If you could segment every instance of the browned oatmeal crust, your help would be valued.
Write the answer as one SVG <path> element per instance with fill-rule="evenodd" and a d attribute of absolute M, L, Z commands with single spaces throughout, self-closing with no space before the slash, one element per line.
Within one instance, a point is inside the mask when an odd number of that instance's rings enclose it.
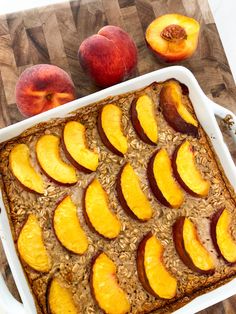
<path fill-rule="evenodd" d="M 236 222 L 236 199 L 233 190 L 225 176 L 216 156 L 204 131 L 200 127 L 198 139 L 184 134 L 177 133 L 168 125 L 163 117 L 159 107 L 159 95 L 162 83 L 154 83 L 144 89 L 118 96 L 108 98 L 102 101 L 77 110 L 68 118 L 52 120 L 32 127 L 16 138 L 5 143 L 0 146 L 0 185 L 3 192 L 3 197 L 8 215 L 15 243 L 25 220 L 29 213 L 34 213 L 37 217 L 42 228 L 45 244 L 53 262 L 53 267 L 48 274 L 36 272 L 22 262 L 30 288 L 33 293 L 38 313 L 47 314 L 46 297 L 47 285 L 52 276 L 58 276 L 66 287 L 70 288 L 73 294 L 75 303 L 83 314 L 102 313 L 91 295 L 89 284 L 91 261 L 99 250 L 104 250 L 117 266 L 117 274 L 121 286 L 128 294 L 131 305 L 131 313 L 139 314 L 144 313 L 169 313 L 182 306 L 194 298 L 223 284 L 236 276 L 236 265 L 229 267 L 222 259 L 218 259 L 210 237 L 210 219 L 214 212 L 225 206 L 232 213 L 234 226 Z M 211 181 L 210 195 L 205 199 L 194 197 L 186 193 L 183 205 L 178 209 L 172 209 L 164 206 L 157 202 L 150 189 L 146 175 L 147 164 L 154 151 L 163 147 L 171 155 L 177 146 L 186 138 L 191 142 L 195 150 L 197 164 L 205 178 Z M 86 126 L 86 137 L 90 148 L 96 150 L 99 154 L 99 165 L 96 173 L 86 174 L 76 170 L 79 178 L 78 182 L 73 186 L 67 187 L 58 185 L 47 178 L 42 172 L 37 163 L 34 149 L 37 139 L 44 134 L 54 134 L 60 136 L 66 121 L 74 119 L 79 121 Z M 165 248 L 164 259 L 166 266 L 178 280 L 178 287 L 177 296 L 169 301 L 156 298 L 146 292 L 139 281 L 136 268 L 136 251 L 140 241 L 150 230 L 158 237 Z M 197 226 L 200 238 L 215 260 L 216 272 L 210 276 L 199 275 L 186 267 L 179 258 L 175 250 L 172 237 L 172 226 L 176 219 L 181 215 L 188 216 Z M 84 190 L 96 175 L 108 194 L 111 208 L 117 215 L 123 225 L 120 235 L 112 241 L 108 241 L 95 233 L 87 226 L 83 214 L 82 206 Z M 62 247 L 53 232 L 52 219 L 55 207 L 59 199 L 70 193 L 78 209 L 78 215 L 81 223 L 89 239 L 89 246 L 87 252 L 81 256 L 69 252 Z M 154 210 L 153 216 L 149 221 L 142 223 L 129 217 L 118 202 L 116 188 L 117 176 L 122 166 L 129 161 L 139 176 L 142 188 L 150 201 Z M 122 120 L 124 132 L 127 136 L 129 148 L 127 153 L 123 158 L 112 153 L 103 145 L 97 130 L 98 111 L 105 103 L 115 103 L 123 110 Z M 30 147 L 31 158 L 35 168 L 41 173 L 46 184 L 45 194 L 41 196 L 24 190 L 9 170 L 8 157 L 11 149 L 17 143 L 25 143 Z M 153 100 L 156 105 L 156 110 L 159 133 L 159 139 L 156 147 L 144 143 L 137 135 L 133 128 L 130 116 L 130 106 L 133 99 L 146 92 Z M 193 109 L 187 95 L 183 95 L 184 101 L 193 114 Z M 66 157 L 61 149 L 62 159 Z M 236 238 L 236 228 L 232 234 Z"/>

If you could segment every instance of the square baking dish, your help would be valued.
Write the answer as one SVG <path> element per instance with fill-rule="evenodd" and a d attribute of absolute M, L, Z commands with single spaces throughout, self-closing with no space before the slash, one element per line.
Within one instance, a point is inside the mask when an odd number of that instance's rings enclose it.
<path fill-rule="evenodd" d="M 187 86 L 189 90 L 189 97 L 191 101 L 198 119 L 205 132 L 206 132 L 218 157 L 225 174 L 235 191 L 236 191 L 236 169 L 234 163 L 223 138 L 215 118 L 216 115 L 223 119 L 227 115 L 231 115 L 234 123 L 231 129 L 232 136 L 236 142 L 236 117 L 228 110 L 214 103 L 204 94 L 192 73 L 184 67 L 177 66 L 173 66 L 160 70 L 156 71 L 122 83 L 77 100 L 49 111 L 0 130 L 0 143 L 7 141 L 19 135 L 27 129 L 39 123 L 51 120 L 57 118 L 69 117 L 72 112 L 77 109 L 99 101 L 111 96 L 122 94 L 143 88 L 154 82 L 159 82 L 174 78 Z M 0 303 L 7 313 L 37 313 L 33 297 L 31 293 L 15 248 L 8 219 L 7 212 L 3 202 L 1 193 L 0 198 L 1 215 L 0 213 L 0 233 L 4 249 L 23 303 L 21 304 L 13 298 L 7 289 L 2 277 L 0 277 L 0 292 L 1 296 Z M 236 278 L 230 282 L 210 292 L 200 296 L 181 308 L 175 313 L 194 313 L 220 301 L 236 293 Z"/>

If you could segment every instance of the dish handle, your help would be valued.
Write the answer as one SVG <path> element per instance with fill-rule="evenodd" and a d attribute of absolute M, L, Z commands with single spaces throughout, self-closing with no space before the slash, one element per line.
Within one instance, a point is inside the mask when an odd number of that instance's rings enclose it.
<path fill-rule="evenodd" d="M 236 142 L 236 115 L 231 111 L 221 106 L 209 99 L 208 100 L 210 103 L 213 110 L 213 113 L 218 117 L 225 121 L 226 126 L 228 129 L 229 133 L 231 136 L 235 144 Z"/>
<path fill-rule="evenodd" d="M 20 314 L 26 314 L 26 312 L 23 306 L 23 304 L 18 301 L 13 297 L 8 288 L 6 284 L 2 274 L 0 272 L 0 313 L 7 314 L 11 314 L 15 313 Z"/>

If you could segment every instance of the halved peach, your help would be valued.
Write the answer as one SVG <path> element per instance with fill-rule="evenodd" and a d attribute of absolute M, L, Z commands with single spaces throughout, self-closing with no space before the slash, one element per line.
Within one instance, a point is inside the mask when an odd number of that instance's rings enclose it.
<path fill-rule="evenodd" d="M 118 198 L 122 206 L 126 212 L 134 218 L 142 221 L 146 221 L 152 217 L 153 211 L 150 203 L 148 199 L 142 190 L 140 184 L 139 179 L 132 166 L 127 162 L 121 169 L 118 175 L 117 182 L 117 192 Z"/>
<path fill-rule="evenodd" d="M 89 173 L 96 170 L 98 165 L 98 154 L 95 152 L 90 150 L 87 146 L 85 134 L 86 131 L 84 125 L 76 121 L 70 121 L 66 123 L 63 131 L 63 135 L 62 146 L 66 155 L 68 159 L 72 164 L 74 166 L 80 170 Z"/>
<path fill-rule="evenodd" d="M 47 290 L 47 302 L 48 312 L 52 314 L 79 314 L 79 312 L 76 307 L 74 302 L 72 293 L 71 293 L 70 289 L 64 287 L 62 283 L 56 278 L 54 278 L 49 282 Z"/>
<path fill-rule="evenodd" d="M 153 52 L 159 57 L 167 62 L 175 62 L 183 60 L 189 58 L 195 51 L 197 47 L 200 27 L 199 23 L 195 19 L 185 16 L 178 14 L 167 14 L 159 17 L 152 22 L 148 27 L 146 31 L 146 40 L 148 45 Z"/>
<path fill-rule="evenodd" d="M 179 256 L 186 266 L 195 271 L 201 274 L 210 274 L 214 273 L 214 268 L 215 268 L 213 259 L 209 252 L 205 248 L 201 242 L 198 235 L 197 230 L 191 220 L 185 217 L 179 217 L 173 226 L 173 238 L 176 250 Z"/>
<path fill-rule="evenodd" d="M 231 217 L 230 212 L 226 209 L 223 208 L 219 210 L 213 215 L 211 222 L 211 235 L 215 248 L 220 256 L 228 263 L 235 263 L 236 261 L 236 243 L 235 238 L 234 240 L 230 231 L 231 219 Z"/>
<path fill-rule="evenodd" d="M 175 180 L 172 172 L 171 161 L 166 150 L 164 149 L 160 149 L 154 153 L 149 162 L 147 171 L 147 175 L 149 180 L 150 186 L 156 198 L 164 205 L 173 208 L 177 208 L 181 206 L 184 200 L 184 195 L 181 189 Z"/>
<path fill-rule="evenodd" d="M 25 144 L 16 144 L 18 145 L 14 146 L 9 155 L 9 162 L 10 168 L 12 172 L 14 175 L 23 186 L 26 190 L 33 191 L 37 193 L 42 194 L 44 193 L 44 183 L 42 178 L 40 175 L 33 167 L 30 160 L 30 152 L 28 146 Z"/>
<path fill-rule="evenodd" d="M 71 185 L 77 182 L 76 172 L 74 168 L 70 165 L 66 163 L 61 159 L 60 155 L 60 151 L 59 147 L 60 141 L 59 137 L 51 134 L 47 135 L 44 135 L 39 138 L 36 144 L 36 153 L 38 161 L 41 167 L 47 176 L 54 181 L 60 184 L 67 185 Z"/>
<path fill-rule="evenodd" d="M 158 132 L 157 123 L 155 115 L 155 111 L 154 104 L 152 100 L 148 95 L 144 94 L 133 100 L 132 104 L 131 105 L 131 120 L 134 128 L 140 138 L 145 142 L 152 145 L 156 145 L 158 140 Z"/>
<path fill-rule="evenodd" d="M 51 268 L 51 259 L 47 251 L 43 241 L 43 237 L 42 230 L 36 217 L 34 214 L 30 214 L 27 219 L 23 227 L 20 232 L 17 242 L 17 246 L 20 256 L 25 263 L 35 270 L 41 272 L 48 272 Z"/>
<path fill-rule="evenodd" d="M 128 298 L 126 294 L 119 285 L 116 272 L 116 266 L 112 260 L 104 253 L 102 252 L 94 259 L 91 272 L 91 279 L 90 281 L 92 293 L 100 308 L 107 314 L 124 314 L 130 312 L 130 304 Z"/>
<path fill-rule="evenodd" d="M 127 152 L 128 146 L 127 139 L 122 130 L 122 111 L 119 107 L 114 104 L 106 104 L 101 110 L 98 119 L 98 131 L 103 142 L 106 147 L 111 151 L 119 156 L 123 156 Z"/>
<path fill-rule="evenodd" d="M 177 289 L 177 281 L 166 268 L 164 264 L 163 257 L 164 249 L 160 241 L 150 232 L 143 238 L 138 247 L 137 256 L 137 265 L 138 275 L 141 282 L 144 288 L 151 294 L 156 297 L 160 297 L 166 299 L 170 299 L 175 297 Z"/>
<path fill-rule="evenodd" d="M 79 254 L 84 254 L 88 247 L 88 240 L 86 235 L 80 224 L 79 219 L 77 215 L 77 209 L 70 196 L 66 196 L 58 205 L 55 210 L 53 218 L 53 225 L 55 233 L 60 243 L 68 250 L 74 253 Z"/>
<path fill-rule="evenodd" d="M 198 135 L 198 121 L 194 117 L 188 110 L 183 100 L 182 95 L 182 89 L 180 84 L 176 80 L 172 80 L 164 83 L 160 93 L 160 104 L 162 111 L 164 117 L 171 127 L 177 131 L 182 133 L 191 135 L 197 137 Z"/>
<path fill-rule="evenodd" d="M 210 182 L 204 179 L 201 173 L 198 169 L 196 165 L 193 146 L 186 140 L 179 146 L 177 148 L 174 153 L 172 160 L 172 164 L 174 173 L 178 181 L 183 188 L 188 192 L 194 196 L 206 197 L 208 195 L 210 187 Z"/>
<path fill-rule="evenodd" d="M 106 238 L 112 239 L 118 236 L 120 232 L 121 228 L 121 224 L 116 216 L 110 209 L 109 202 L 107 194 L 98 180 L 95 178 L 88 186 L 86 189 L 84 199 L 84 210 L 85 218 L 89 226 L 95 231 Z"/>

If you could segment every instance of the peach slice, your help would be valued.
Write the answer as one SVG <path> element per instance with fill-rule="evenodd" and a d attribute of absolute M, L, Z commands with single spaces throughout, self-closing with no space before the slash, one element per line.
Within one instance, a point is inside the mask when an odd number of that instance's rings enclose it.
<path fill-rule="evenodd" d="M 60 184 L 67 185 L 71 185 L 77 182 L 76 172 L 74 168 L 70 165 L 66 163 L 62 160 L 60 156 L 59 149 L 60 139 L 56 136 L 51 134 L 49 135 L 44 135 L 39 138 L 36 144 L 36 153 L 38 161 L 41 167 L 44 171 L 47 176 L 54 181 Z"/>
<path fill-rule="evenodd" d="M 24 187 L 28 190 L 33 191 L 37 193 L 42 194 L 44 193 L 44 185 L 42 177 L 39 174 L 33 167 L 30 160 L 30 152 L 28 146 L 24 144 L 16 144 L 18 145 L 14 146 L 10 153 L 9 158 L 9 163 L 11 170 L 14 175 L 23 186 Z"/>
<path fill-rule="evenodd" d="M 65 154 L 69 161 L 79 170 L 89 173 L 96 170 L 98 165 L 98 154 L 88 149 L 85 136 L 86 131 L 84 125 L 76 121 L 70 121 L 66 123 L 63 132 L 63 141 L 62 141 Z"/>
<path fill-rule="evenodd" d="M 231 217 L 230 212 L 226 209 L 220 209 L 213 215 L 211 223 L 211 234 L 213 242 L 214 245 L 219 255 L 228 263 L 235 263 L 236 261 L 236 241 L 234 240 L 230 231 Z"/>
<path fill-rule="evenodd" d="M 139 219 L 137 220 L 145 221 L 149 220 L 152 216 L 153 210 L 150 203 L 148 199 L 142 190 L 140 184 L 139 179 L 137 175 L 132 167 L 128 162 L 122 168 L 118 176 L 117 181 L 117 192 L 118 198 L 122 206 L 126 212 L 134 218 Z"/>
<path fill-rule="evenodd" d="M 152 145 L 156 145 L 158 140 L 158 134 L 157 123 L 155 115 L 154 104 L 152 100 L 149 96 L 145 94 L 139 97 L 132 102 L 131 107 L 131 120 L 134 128 L 140 138 L 145 142 Z"/>
<path fill-rule="evenodd" d="M 121 224 L 115 214 L 110 210 L 108 197 L 105 191 L 102 186 L 97 179 L 94 179 L 88 186 L 86 189 L 84 199 L 84 210 L 85 218 L 89 226 L 95 231 L 99 234 L 105 237 L 105 238 L 112 239 L 118 236 L 120 232 L 121 228 Z"/>
<path fill-rule="evenodd" d="M 103 252 L 97 256 L 93 262 L 91 274 L 91 288 L 93 295 L 99 306 L 106 314 L 124 314 L 130 312 L 130 304 L 128 298 L 126 294 L 119 285 L 116 273 L 116 266 L 112 260 Z"/>
<path fill-rule="evenodd" d="M 163 116 L 172 128 L 179 132 L 197 137 L 198 135 L 198 122 L 188 110 L 186 105 L 184 103 L 182 96 L 182 89 L 179 83 L 175 80 L 171 80 L 164 83 L 160 93 L 160 105 L 162 109 Z"/>
<path fill-rule="evenodd" d="M 48 286 L 47 293 L 47 298 L 48 312 L 54 314 L 79 314 L 79 312 L 76 308 L 71 291 L 67 288 L 63 287 L 63 285 L 57 278 L 53 278 L 50 282 Z"/>
<path fill-rule="evenodd" d="M 30 214 L 27 219 L 20 233 L 17 241 L 17 245 L 20 256 L 24 261 L 26 263 L 32 268 L 37 271 L 42 272 L 49 272 L 51 268 L 51 259 L 47 251 L 43 241 L 43 237 L 42 230 L 37 219 L 35 215 Z"/>
<path fill-rule="evenodd" d="M 176 250 L 181 259 L 187 267 L 201 274 L 210 274 L 214 273 L 214 261 L 209 253 L 202 244 L 198 236 L 196 228 L 192 222 L 188 218 L 184 217 L 178 218 L 173 227 L 173 238 Z"/>
<path fill-rule="evenodd" d="M 113 104 L 106 104 L 102 109 L 99 115 L 98 122 L 98 130 L 101 138 L 105 146 L 111 151 L 119 156 L 123 156 L 127 152 L 128 146 L 127 139 L 123 133 L 122 128 L 122 110 L 117 106 Z"/>
<path fill-rule="evenodd" d="M 148 165 L 147 173 L 151 189 L 152 189 L 153 193 L 158 200 L 164 205 L 173 208 L 177 208 L 181 206 L 184 200 L 184 195 L 181 189 L 178 185 L 173 176 L 171 164 L 171 161 L 166 150 L 165 149 L 161 149 L 157 151 L 152 156 Z"/>
<path fill-rule="evenodd" d="M 143 238 L 138 247 L 137 260 L 137 265 L 138 275 L 141 282 L 144 288 L 151 294 L 156 297 L 160 297 L 166 299 L 170 299 L 175 297 L 177 289 L 177 281 L 170 273 L 166 268 L 164 264 L 163 257 L 164 249 L 162 245 L 158 239 L 150 232 Z"/>
<path fill-rule="evenodd" d="M 152 22 L 148 27 L 146 31 L 146 39 L 147 43 L 150 48 L 156 55 L 162 59 L 167 62 L 175 62 L 183 60 L 189 58 L 194 53 L 197 48 L 200 26 L 198 22 L 194 19 L 189 17 L 178 14 L 167 14 L 159 17 Z"/>
<path fill-rule="evenodd" d="M 77 209 L 70 196 L 67 196 L 62 200 L 56 208 L 54 213 L 53 220 L 53 226 L 57 237 L 60 243 L 68 250 L 74 253 L 79 254 L 84 254 L 88 247 L 88 240 L 85 233 L 82 228 L 79 221 L 77 214 Z"/>
<path fill-rule="evenodd" d="M 184 189 L 188 192 L 194 196 L 206 197 L 208 195 L 210 187 L 210 182 L 206 180 L 202 177 L 201 172 L 197 168 L 195 161 L 194 154 L 194 150 L 190 142 L 186 140 L 177 148 L 173 156 L 172 162 L 173 170 L 177 180 Z"/>

